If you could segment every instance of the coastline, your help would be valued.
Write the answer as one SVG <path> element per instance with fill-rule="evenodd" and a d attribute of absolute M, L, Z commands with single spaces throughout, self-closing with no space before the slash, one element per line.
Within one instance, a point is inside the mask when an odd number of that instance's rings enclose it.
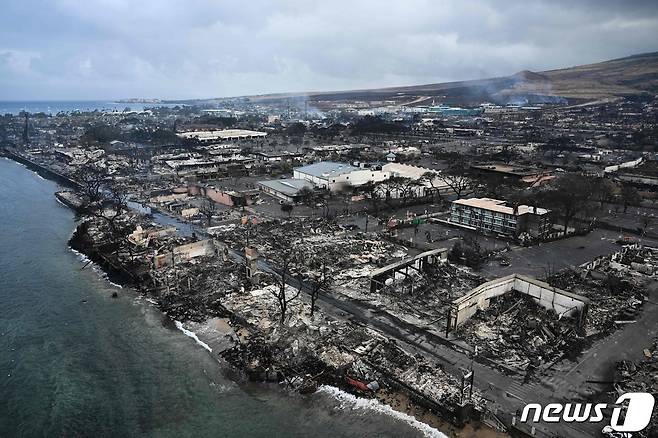
<path fill-rule="evenodd" d="M 460 429 L 429 410 L 415 404 L 408 395 L 401 391 L 383 391 L 372 398 L 362 397 L 338 387 L 324 384 L 319 388 L 333 388 L 325 391 L 333 394 L 338 402 L 345 398 L 359 400 L 377 410 L 390 409 L 393 416 L 405 422 L 416 422 L 422 426 L 416 428 L 428 436 L 453 436 L 457 437 L 476 436 L 489 437 L 508 436 L 488 429 L 480 429 L 484 434 L 462 434 L 462 432 L 477 430 L 467 425 Z M 183 323 L 175 319 L 170 318 L 176 328 L 205 349 L 223 365 L 228 365 L 240 374 L 238 380 L 248 380 L 249 376 L 244 363 L 240 364 L 222 357 L 221 353 L 230 348 L 230 342 L 239 336 L 228 324 L 224 324 L 216 318 L 210 318 L 202 323 L 192 322 Z M 124 267 L 115 264 L 92 245 L 86 245 L 79 239 L 80 229 L 78 224 L 68 244 L 73 252 L 93 263 L 102 273 L 110 283 L 121 288 L 128 287 L 137 295 L 147 300 L 168 316 L 161 303 L 150 296 L 145 288 L 141 287 L 134 274 Z M 39 176 L 61 183 L 50 175 L 43 175 L 35 169 L 11 157 L 5 157 L 24 166 Z M 425 425 L 429 431 L 435 431 L 428 435 L 425 431 Z M 75 211 L 72 207 L 57 200 L 63 205 Z M 403 415 L 399 418 L 395 413 Z"/>
<path fill-rule="evenodd" d="M 322 385 L 316 390 L 332 397 L 338 404 L 337 409 L 349 408 L 371 410 L 379 412 L 406 423 L 426 436 L 440 438 L 452 436 L 457 437 L 472 435 L 460 435 L 458 428 L 427 409 L 414 404 L 408 395 L 400 391 L 383 391 L 373 398 L 364 398 L 333 385 Z M 228 318 L 210 318 L 200 323 L 192 322 L 184 323 L 175 319 L 170 319 L 176 329 L 192 340 L 201 348 L 205 349 L 220 365 L 229 367 L 234 374 L 236 383 L 243 383 L 249 380 L 267 385 L 272 389 L 273 381 L 254 379 L 249 377 L 243 364 L 237 364 L 224 358 L 221 353 L 231 348 L 231 342 L 239 336 L 228 323 Z M 104 259 L 95 259 L 71 246 L 70 249 L 80 257 L 81 261 L 89 261 L 99 270 L 108 282 L 117 287 L 134 291 L 135 295 L 144 299 L 155 306 L 164 315 L 168 317 L 167 312 L 161 309 L 159 302 L 139 290 L 120 272 L 115 272 L 111 265 L 102 266 Z M 506 435 L 483 435 L 483 437 L 501 437 Z M 465 430 L 475 430 L 466 425 Z M 277 389 L 284 388 L 277 383 Z M 447 436 L 446 431 L 453 432 Z M 291 392 L 299 392 L 291 388 Z"/>

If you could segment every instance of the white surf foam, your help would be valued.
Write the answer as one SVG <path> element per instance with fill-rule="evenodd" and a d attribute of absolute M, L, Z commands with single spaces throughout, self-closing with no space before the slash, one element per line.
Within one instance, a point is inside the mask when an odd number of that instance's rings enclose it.
<path fill-rule="evenodd" d="M 76 256 L 82 263 L 87 264 L 91 267 L 94 272 L 102 279 L 106 281 L 111 285 L 122 290 L 124 288 L 120 285 L 115 283 L 109 280 L 107 273 L 98 265 L 92 261 L 84 254 L 72 248 L 69 248 Z"/>
<path fill-rule="evenodd" d="M 90 259 L 84 254 L 72 248 L 69 248 L 76 256 L 80 261 L 86 263 L 86 262 L 90 262 Z M 93 264 L 93 262 L 90 263 Z"/>
<path fill-rule="evenodd" d="M 197 335 L 193 332 L 184 328 L 182 323 L 179 321 L 174 321 L 177 328 L 181 331 L 187 336 L 195 340 L 196 342 L 197 343 L 210 352 L 212 352 L 212 348 L 207 344 L 200 340 Z"/>
<path fill-rule="evenodd" d="M 335 387 L 326 385 L 322 385 L 317 391 L 328 395 L 339 401 L 341 409 L 347 408 L 356 410 L 360 409 L 378 412 L 404 422 L 416 429 L 428 437 L 437 438 L 447 438 L 447 436 L 438 430 L 426 424 L 407 414 L 395 410 L 389 406 L 382 403 L 374 399 L 370 399 L 360 398 L 345 392 Z"/>
<path fill-rule="evenodd" d="M 135 297 L 135 301 L 139 302 L 144 301 L 153 305 L 157 307 L 158 303 L 155 299 L 148 297 L 146 297 L 142 295 L 139 295 Z"/>

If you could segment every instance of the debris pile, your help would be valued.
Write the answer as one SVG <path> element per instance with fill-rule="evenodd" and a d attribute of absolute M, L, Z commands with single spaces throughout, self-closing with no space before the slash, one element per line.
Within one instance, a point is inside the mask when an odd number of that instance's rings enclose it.
<path fill-rule="evenodd" d="M 476 349 L 478 354 L 500 362 L 509 367 L 529 371 L 560 358 L 566 353 L 578 353 L 584 346 L 584 338 L 578 334 L 576 322 L 567 317 L 559 318 L 555 312 L 541 307 L 530 296 L 513 291 L 507 294 L 491 299 L 489 308 L 484 311 L 479 311 L 467 321 L 456 329 L 455 334 L 463 338 Z"/>
<path fill-rule="evenodd" d="M 130 213 L 126 213 L 115 218 L 110 221 L 100 218 L 88 218 L 77 227 L 69 242 L 73 249 L 85 254 L 93 261 L 98 263 L 106 269 L 114 277 L 122 281 L 137 284 L 150 268 L 146 255 L 149 250 L 128 240 L 127 236 L 145 219 L 138 215 Z"/>
<path fill-rule="evenodd" d="M 160 308 L 175 320 L 199 322 L 213 316 L 226 316 L 226 311 L 220 301 L 224 295 L 241 287 L 246 280 L 242 267 L 232 260 L 224 260 L 211 251 L 209 255 L 177 254 L 176 249 L 198 242 L 194 239 L 181 237 L 149 222 L 146 217 L 130 213 L 120 217 L 110 226 L 107 221 L 97 218 L 89 218 L 78 227 L 70 242 L 73 248 L 86 254 L 124 282 L 130 283 L 146 295 L 155 298 Z M 159 265 L 155 264 L 161 255 L 169 256 L 172 263 Z M 212 248 L 212 243 L 208 242 L 203 249 Z"/>
<path fill-rule="evenodd" d="M 441 321 L 445 319 L 452 300 L 462 296 L 485 281 L 482 277 L 474 273 L 468 268 L 447 262 L 432 264 L 421 272 L 415 269 L 410 269 L 405 273 L 400 273 L 375 293 L 369 293 L 368 278 L 359 278 L 345 279 L 342 283 L 338 283 L 336 289 L 342 294 L 356 300 L 367 302 L 371 305 L 395 315 L 407 321 L 425 325 L 442 326 Z"/>
<path fill-rule="evenodd" d="M 408 275 L 398 275 L 395 280 L 378 291 L 381 295 L 386 295 L 397 302 L 406 302 L 409 306 L 428 308 L 438 311 L 442 311 L 456 298 L 462 296 L 478 285 L 484 282 L 484 279 L 467 268 L 462 267 L 446 262 L 432 265 L 422 272 L 415 270 L 409 271 Z"/>
<path fill-rule="evenodd" d="M 658 338 L 656 338 L 651 346 L 643 351 L 643 360 L 638 362 L 626 361 L 622 361 L 617 363 L 618 382 L 615 386 L 614 398 L 626 393 L 637 392 L 641 392 L 653 394 L 655 398 L 658 394 Z M 653 437 L 658 436 L 658 410 L 654 408 L 649 426 L 638 434 L 639 437 Z"/>
<path fill-rule="evenodd" d="M 658 266 L 658 249 L 654 248 L 637 245 L 625 246 L 622 251 L 616 253 L 605 259 L 609 260 L 608 268 L 637 275 L 640 274 L 652 276 Z"/>
<path fill-rule="evenodd" d="M 245 280 L 242 267 L 232 260 L 224 261 L 217 257 L 201 257 L 175 265 L 156 270 L 150 272 L 151 289 L 154 296 L 158 297 L 158 301 L 161 309 L 174 319 L 182 321 L 195 321 L 199 322 L 213 316 L 226 316 L 227 312 L 222 302 L 227 294 L 243 287 Z"/>
<path fill-rule="evenodd" d="M 275 220 L 255 223 L 245 220 L 243 224 L 214 227 L 211 234 L 237 251 L 242 251 L 246 244 L 257 249 L 259 254 L 266 259 L 276 263 L 279 257 L 282 242 L 295 246 L 305 260 L 304 267 L 307 271 L 296 273 L 304 277 L 312 276 L 322 264 L 326 265 L 327 273 L 336 285 L 353 280 L 360 280 L 350 286 L 367 289 L 367 277 L 371 270 L 389 263 L 392 259 L 404 257 L 407 251 L 402 247 L 376 238 L 375 233 L 351 233 L 334 221 L 321 218 L 307 219 Z"/>
<path fill-rule="evenodd" d="M 605 334 L 614 330 L 621 324 L 631 321 L 640 309 L 645 299 L 643 284 L 644 278 L 621 275 L 616 271 L 599 267 L 596 272 L 592 272 L 585 278 L 581 273 L 571 270 L 566 270 L 553 275 L 548 280 L 553 286 L 590 298 L 590 305 L 587 316 L 586 327 L 587 335 Z"/>
<path fill-rule="evenodd" d="M 381 341 L 363 358 L 365 362 L 375 369 L 390 376 L 398 382 L 410 387 L 413 391 L 424 395 L 437 404 L 445 406 L 457 406 L 466 401 L 466 397 L 462 397 L 461 383 L 453 376 L 447 373 L 443 369 L 432 364 L 421 355 L 410 355 L 402 349 L 393 341 Z M 478 408 L 484 407 L 484 401 L 478 393 L 474 392 L 468 401 Z"/>

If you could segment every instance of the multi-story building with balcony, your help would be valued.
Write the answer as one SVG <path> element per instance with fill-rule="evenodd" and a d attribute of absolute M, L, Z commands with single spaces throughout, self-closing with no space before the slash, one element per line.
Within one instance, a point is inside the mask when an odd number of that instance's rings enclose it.
<path fill-rule="evenodd" d="M 521 233 L 526 233 L 535 238 L 542 239 L 547 237 L 551 231 L 550 210 L 524 205 L 508 206 L 506 201 L 487 198 L 471 198 L 453 201 L 451 206 L 449 220 L 452 223 L 479 231 L 493 233 L 510 237 L 518 237 Z"/>

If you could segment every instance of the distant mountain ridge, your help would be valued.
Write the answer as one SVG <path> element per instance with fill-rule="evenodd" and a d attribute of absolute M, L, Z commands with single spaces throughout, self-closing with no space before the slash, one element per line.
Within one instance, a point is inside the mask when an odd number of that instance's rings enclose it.
<path fill-rule="evenodd" d="M 652 52 L 596 63 L 539 72 L 525 70 L 509 76 L 495 78 L 387 88 L 326 92 L 290 93 L 269 94 L 245 97 L 254 102 L 278 101 L 290 99 L 303 99 L 320 106 L 331 102 L 360 100 L 367 101 L 394 100 L 396 103 L 417 105 L 435 102 L 469 105 L 484 101 L 503 103 L 533 103 L 562 101 L 582 102 L 614 97 L 638 95 L 644 93 L 658 94 L 658 52 Z M 209 99 L 195 102 L 220 102 L 225 99 Z"/>
<path fill-rule="evenodd" d="M 644 92 L 658 93 L 658 52 L 654 52 L 597 63 L 541 72 L 541 78 L 530 77 L 525 83 L 516 84 L 516 90 L 531 90 L 535 87 L 550 86 L 550 92 L 554 95 L 567 98 L 584 99 L 595 99 L 640 94 Z"/>

